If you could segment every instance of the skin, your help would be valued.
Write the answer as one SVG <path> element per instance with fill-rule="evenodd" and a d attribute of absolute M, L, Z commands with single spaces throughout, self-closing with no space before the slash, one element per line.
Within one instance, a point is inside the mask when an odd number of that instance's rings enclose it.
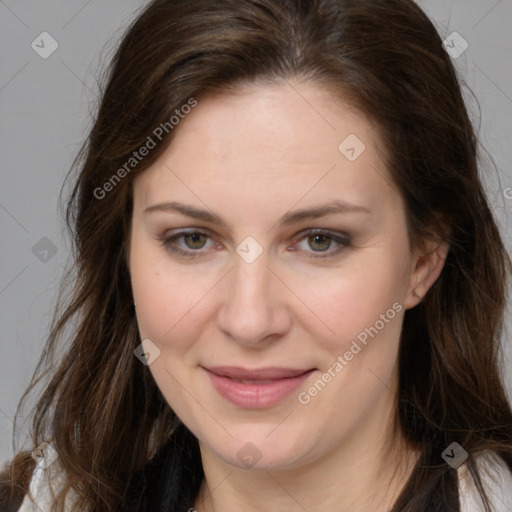
<path fill-rule="evenodd" d="M 400 492 L 418 455 L 393 428 L 397 387 L 397 354 L 403 314 L 423 297 L 441 273 L 448 248 L 428 241 L 425 253 L 409 249 L 403 201 L 381 159 L 380 140 L 372 124 L 364 115 L 316 84 L 248 85 L 229 95 L 211 94 L 198 99 L 198 106 L 177 126 L 174 140 L 157 161 L 134 180 L 134 206 L 130 238 L 129 263 L 141 339 L 150 339 L 161 353 L 148 367 L 169 405 L 199 440 L 205 476 L 195 507 L 199 512 L 235 510 L 265 511 L 388 511 Z M 257 368 L 270 366 L 317 369 L 299 389 L 273 407 L 252 410 L 235 406 L 218 394 L 201 366 L 227 365 Z M 297 395 L 321 377 L 366 327 L 373 326 L 396 302 L 403 307 L 308 404 L 299 403 Z M 320 206 L 335 199 L 364 206 L 372 212 L 337 213 L 283 227 L 277 220 L 287 212 Z M 173 200 L 213 212 L 224 220 L 226 228 L 171 211 L 144 212 L 148 207 Z M 171 252 L 159 239 L 189 228 L 198 229 L 210 236 L 195 238 L 181 236 L 173 246 L 201 255 L 189 259 Z M 352 163 L 337 148 L 349 134 L 355 134 L 367 147 Z M 235 250 L 247 236 L 253 236 L 264 252 L 249 264 Z M 236 454 L 250 441 L 262 456 L 252 467 L 246 467 Z M 322 229 L 339 236 L 350 235 L 351 244 L 343 247 L 330 237 L 316 239 L 303 233 L 310 228 Z"/>

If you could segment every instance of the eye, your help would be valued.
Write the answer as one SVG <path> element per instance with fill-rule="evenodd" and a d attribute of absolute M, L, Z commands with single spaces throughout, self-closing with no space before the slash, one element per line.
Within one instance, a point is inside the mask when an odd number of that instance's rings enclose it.
<path fill-rule="evenodd" d="M 350 246 L 350 238 L 324 230 L 318 229 L 312 229 L 302 233 L 295 239 L 295 243 L 289 250 L 294 252 L 301 243 L 307 242 L 308 247 L 312 249 L 313 254 L 307 257 L 314 258 L 324 258 L 331 257 L 337 254 L 346 247 Z M 164 236 L 158 239 L 167 251 L 186 258 L 194 258 L 203 255 L 205 251 L 201 250 L 206 247 L 208 241 L 213 241 L 211 235 L 207 232 L 196 230 L 181 231 L 168 236 Z M 223 247 L 216 241 L 216 248 Z M 330 250 L 333 244 L 336 244 L 334 250 Z M 300 249 L 305 252 L 311 252 L 304 248 Z M 181 240 L 184 244 L 181 245 L 177 242 Z"/>
<path fill-rule="evenodd" d="M 201 254 L 199 251 L 205 247 L 207 241 L 212 238 L 208 233 L 196 230 L 191 231 L 181 231 L 169 236 L 160 237 L 159 240 L 164 248 L 168 251 L 188 258 L 193 258 Z M 176 242 L 182 238 L 185 245 L 185 248 L 176 243 Z"/>
<path fill-rule="evenodd" d="M 313 249 L 313 253 L 318 253 L 308 257 L 315 258 L 324 258 L 333 256 L 337 254 L 346 247 L 350 246 L 350 238 L 346 236 L 342 236 L 331 232 L 319 229 L 312 229 L 303 234 L 298 240 L 302 243 L 306 242 L 309 248 Z M 337 244 L 334 250 L 329 250 L 333 244 Z M 295 252 L 295 247 L 301 244 L 295 244 L 291 250 Z M 326 253 L 324 254 L 317 254 L 319 253 Z"/>

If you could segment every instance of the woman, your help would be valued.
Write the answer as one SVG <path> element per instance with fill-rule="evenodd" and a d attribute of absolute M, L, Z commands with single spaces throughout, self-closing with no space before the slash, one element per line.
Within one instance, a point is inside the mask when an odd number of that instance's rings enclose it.
<path fill-rule="evenodd" d="M 114 59 L 95 123 L 81 155 L 80 170 L 67 212 L 76 246 L 76 275 L 71 298 L 56 320 L 38 372 L 51 376 L 34 413 L 34 455 L 20 453 L 11 466 L 11 502 L 31 485 L 20 510 L 32 510 L 30 494 L 42 510 L 251 511 L 255 510 L 370 511 L 374 512 L 504 510 L 512 506 L 512 413 L 501 382 L 498 361 L 507 279 L 512 269 L 479 179 L 476 137 L 467 114 L 454 68 L 433 25 L 417 5 L 408 0 L 251 0 L 155 1 L 150 3 L 127 32 Z M 70 345 L 56 365 L 58 343 L 69 326 L 75 326 Z"/>

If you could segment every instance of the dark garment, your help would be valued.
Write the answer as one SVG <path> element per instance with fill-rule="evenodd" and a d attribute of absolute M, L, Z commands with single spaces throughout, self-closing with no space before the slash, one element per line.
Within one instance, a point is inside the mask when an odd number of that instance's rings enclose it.
<path fill-rule="evenodd" d="M 127 512 L 187 512 L 193 505 L 204 475 L 199 447 L 196 437 L 181 423 L 176 429 L 170 439 L 148 463 L 143 470 L 135 476 L 130 487 L 131 489 L 127 496 L 126 505 L 122 508 Z"/>

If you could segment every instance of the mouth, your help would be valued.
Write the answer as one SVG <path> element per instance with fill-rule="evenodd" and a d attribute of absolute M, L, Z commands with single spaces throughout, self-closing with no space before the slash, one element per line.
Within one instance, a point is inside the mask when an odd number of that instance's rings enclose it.
<path fill-rule="evenodd" d="M 241 408 L 256 409 L 270 407 L 282 401 L 301 385 L 317 369 L 265 368 L 251 370 L 239 367 L 203 367 L 209 376 L 214 388 L 224 399 Z"/>

